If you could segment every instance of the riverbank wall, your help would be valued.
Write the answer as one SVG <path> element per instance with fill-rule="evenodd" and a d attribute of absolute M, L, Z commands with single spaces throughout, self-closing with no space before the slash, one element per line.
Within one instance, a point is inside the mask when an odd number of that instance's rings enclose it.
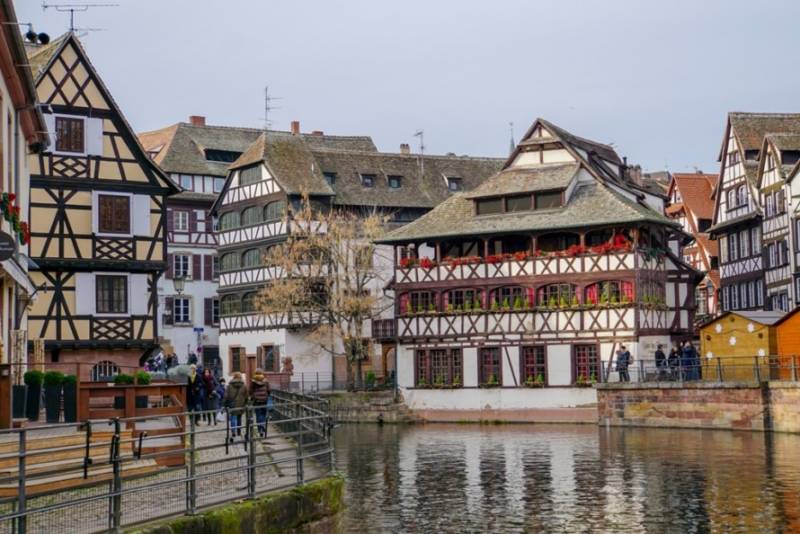
<path fill-rule="evenodd" d="M 708 382 L 686 383 L 606 383 L 597 385 L 598 405 L 598 420 L 601 425 L 622 426 L 727 429 L 800 433 L 800 384 L 795 382 L 783 382 L 772 381 L 763 383 L 745 382 L 716 383 Z"/>
<path fill-rule="evenodd" d="M 147 534 L 211 533 L 223 534 L 324 533 L 335 531 L 340 514 L 344 507 L 344 479 L 340 476 L 330 476 L 292 489 L 267 495 L 252 500 L 236 501 L 195 515 L 173 518 L 125 531 L 130 533 Z"/>
<path fill-rule="evenodd" d="M 336 423 L 413 423 L 421 421 L 403 402 L 402 398 L 399 394 L 396 402 L 394 390 L 384 391 L 352 392 L 319 393 L 321 397 L 328 400 L 331 414 Z"/>

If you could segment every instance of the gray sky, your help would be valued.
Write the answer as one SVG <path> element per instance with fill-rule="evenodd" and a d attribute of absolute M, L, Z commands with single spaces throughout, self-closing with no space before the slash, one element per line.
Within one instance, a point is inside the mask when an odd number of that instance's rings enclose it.
<path fill-rule="evenodd" d="M 509 142 L 509 122 L 514 121 L 517 139 L 537 116 L 543 116 L 577 134 L 614 145 L 620 154 L 648 169 L 719 171 L 716 161 L 727 111 L 800 111 L 796 21 L 800 19 L 800 2 L 719 0 L 620 1 L 566 0 L 493 1 L 453 0 L 351 1 L 181 0 L 85 0 L 118 3 L 119 7 L 94 9 L 76 15 L 77 26 L 104 28 L 82 38 L 94 63 L 133 126 L 141 132 L 186 119 L 191 114 L 206 115 L 210 124 L 258 126 L 263 125 L 263 86 L 268 84 L 272 93 L 282 98 L 271 115 L 273 129 L 288 129 L 290 120 L 301 120 L 302 131 L 371 135 L 382 150 L 396 151 L 401 142 L 417 143 L 412 133 L 424 128 L 427 152 L 479 155 L 506 155 Z M 42 10 L 41 0 L 16 0 L 18 18 L 55 37 L 68 28 L 68 14 Z"/>

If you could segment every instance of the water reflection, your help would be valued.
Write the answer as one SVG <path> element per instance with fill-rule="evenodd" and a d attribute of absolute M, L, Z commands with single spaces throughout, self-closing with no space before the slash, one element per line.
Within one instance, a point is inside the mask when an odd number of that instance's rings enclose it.
<path fill-rule="evenodd" d="M 800 436 L 732 432 L 647 429 L 608 429 L 591 426 L 489 426 L 455 425 L 387 426 L 352 425 L 338 428 L 335 433 L 337 465 L 347 478 L 347 507 L 343 529 L 347 532 L 642 532 L 800 532 Z"/>

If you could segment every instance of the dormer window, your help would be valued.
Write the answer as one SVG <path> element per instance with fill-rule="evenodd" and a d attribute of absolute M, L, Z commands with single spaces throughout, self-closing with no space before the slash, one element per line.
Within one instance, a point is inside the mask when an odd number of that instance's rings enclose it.
<path fill-rule="evenodd" d="M 335 185 L 337 176 L 335 172 L 323 172 L 323 175 L 327 183 L 331 186 Z"/>
<path fill-rule="evenodd" d="M 396 175 L 389 175 L 388 178 L 388 184 L 391 189 L 399 189 L 401 186 L 402 180 L 402 176 Z"/>
<path fill-rule="evenodd" d="M 447 184 L 449 192 L 458 192 L 463 190 L 463 183 L 462 178 L 458 177 L 447 177 Z"/>
<path fill-rule="evenodd" d="M 506 210 L 509 212 L 526 211 L 531 209 L 531 195 L 518 195 L 516 196 L 511 196 L 507 197 L 506 202 Z"/>
<path fill-rule="evenodd" d="M 241 152 L 225 150 L 213 149 L 205 149 L 204 154 L 207 161 L 227 163 L 233 163 L 241 154 Z"/>
<path fill-rule="evenodd" d="M 557 208 L 562 206 L 562 191 L 547 192 L 510 195 L 502 197 L 486 198 L 479 198 L 475 200 L 476 209 L 477 215 L 518 212 Z"/>
<path fill-rule="evenodd" d="M 540 209 L 556 208 L 562 206 L 562 194 L 559 190 L 555 192 L 537 193 L 535 196 L 535 209 L 539 210 Z"/>
<path fill-rule="evenodd" d="M 83 153 L 85 148 L 84 139 L 84 120 L 80 118 L 60 117 L 55 117 L 56 141 L 56 151 L 60 152 Z"/>
<path fill-rule="evenodd" d="M 490 199 L 480 199 L 476 201 L 478 215 L 482 215 L 502 213 L 503 211 L 503 198 L 492 198 Z"/>
<path fill-rule="evenodd" d="M 371 174 L 361 174 L 361 181 L 362 187 L 365 187 L 370 188 L 374 187 L 376 176 L 377 175 Z"/>

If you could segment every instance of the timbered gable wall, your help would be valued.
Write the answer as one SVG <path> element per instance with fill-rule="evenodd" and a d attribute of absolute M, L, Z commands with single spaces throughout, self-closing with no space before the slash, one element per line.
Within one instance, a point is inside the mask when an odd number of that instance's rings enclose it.
<path fill-rule="evenodd" d="M 284 192 L 279 184 L 271 175 L 265 165 L 261 164 L 259 167 L 262 175 L 262 179 L 254 183 L 240 185 L 240 176 L 243 169 L 234 170 L 229 178 L 229 183 L 221 203 L 222 207 L 251 200 L 273 194 Z"/>
<path fill-rule="evenodd" d="M 213 248 L 217 246 L 217 235 L 214 231 L 214 225 L 209 205 L 184 203 L 180 203 L 169 200 L 167 204 L 167 241 L 169 245 L 175 245 L 205 248 Z"/>

